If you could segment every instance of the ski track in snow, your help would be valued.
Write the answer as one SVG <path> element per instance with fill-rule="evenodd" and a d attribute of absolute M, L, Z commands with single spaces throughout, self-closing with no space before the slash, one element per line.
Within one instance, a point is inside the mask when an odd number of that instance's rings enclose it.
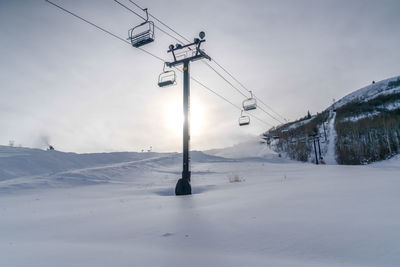
<path fill-rule="evenodd" d="M 336 152 L 335 145 L 337 136 L 335 128 L 335 124 L 336 112 L 332 111 L 330 111 L 331 115 L 330 116 L 330 120 L 328 124 L 328 130 L 327 128 L 328 133 L 328 137 L 327 152 L 324 158 L 324 160 L 326 164 L 335 165 L 337 164 L 336 157 Z"/>
<path fill-rule="evenodd" d="M 400 199 L 400 157 L 395 157 L 388 161 L 361 166 L 317 165 L 280 159 L 264 145 L 254 143 L 212 151 L 229 159 L 193 152 L 192 181 L 194 195 L 177 197 L 173 195 L 175 183 L 181 172 L 181 155 L 176 153 L 164 154 L 128 154 L 118 155 L 120 162 L 106 163 L 105 158 L 113 155 L 92 155 L 103 164 L 81 168 L 82 163 L 75 162 L 78 167 L 53 173 L 43 170 L 43 175 L 16 177 L 0 181 L 0 266 L 162 266 L 316 266 L 397 266 L 400 261 L 400 210 L 398 206 Z M 0 162 L 14 162 L 12 173 L 26 173 L 30 170 L 18 170 L 14 167 L 27 168 L 13 159 L 9 161 L 7 155 L 25 154 L 19 159 L 23 164 L 27 158 L 41 155 L 52 170 L 50 153 L 14 148 L 3 154 Z M 240 182 L 230 182 L 231 176 L 238 176 Z M 251 157 L 250 145 L 254 151 L 260 158 Z M 53 154 L 56 162 L 61 155 Z M 329 129 L 330 141 L 334 133 Z M 95 163 L 88 154 L 90 164 Z M 329 124 L 333 125 L 334 115 Z M 80 157 L 76 154 L 67 157 Z"/>

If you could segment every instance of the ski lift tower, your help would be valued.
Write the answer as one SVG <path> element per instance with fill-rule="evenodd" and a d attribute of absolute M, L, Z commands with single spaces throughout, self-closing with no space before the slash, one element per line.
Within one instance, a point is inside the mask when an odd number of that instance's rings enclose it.
<path fill-rule="evenodd" d="M 175 190 L 175 195 L 191 195 L 191 190 L 190 179 L 191 179 L 189 151 L 190 131 L 189 117 L 190 115 L 190 79 L 189 68 L 190 62 L 202 59 L 212 60 L 205 52 L 200 49 L 201 44 L 206 41 L 204 40 L 205 34 L 202 30 L 199 34 L 200 39 L 195 37 L 194 42 L 186 45 L 176 44 L 175 46 L 171 44 L 169 47 L 168 53 L 172 53 L 174 60 L 173 62 L 167 62 L 166 65 L 171 68 L 179 65 L 183 65 L 183 110 L 184 114 L 183 135 L 183 165 L 182 178 L 178 180 Z"/>

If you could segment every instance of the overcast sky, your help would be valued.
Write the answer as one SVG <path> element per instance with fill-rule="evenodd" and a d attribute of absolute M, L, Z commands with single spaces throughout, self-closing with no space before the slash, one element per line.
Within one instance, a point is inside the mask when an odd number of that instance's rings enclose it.
<path fill-rule="evenodd" d="M 0 144 L 7 145 L 10 139 L 23 146 L 45 148 L 47 140 L 59 150 L 81 152 L 122 151 L 138 151 L 152 146 L 155 151 L 180 151 L 182 138 L 181 116 L 182 106 L 182 82 L 180 77 L 176 87 L 161 88 L 157 87 L 157 78 L 162 69 L 162 63 L 142 52 L 84 23 L 41 0 L 0 0 Z M 138 4 L 149 8 L 151 13 L 191 39 L 202 29 L 206 32 L 205 50 L 267 104 L 284 117 L 293 120 L 305 115 L 309 109 L 311 113 L 320 112 L 331 104 L 333 99 L 338 99 L 353 91 L 371 83 L 400 74 L 400 15 L 400 0 L 335 0 L 217 1 L 213 0 L 191 1 L 138 0 Z M 239 127 L 237 121 L 240 111 L 192 82 L 191 92 L 192 120 L 191 148 L 197 150 L 228 146 L 265 131 L 270 127 L 255 120 L 248 127 Z M 55 2 L 125 38 L 129 28 L 141 22 L 139 18 L 125 10 L 112 0 L 54 0 Z M 240 105 L 243 98 L 201 62 L 191 64 L 191 74 L 234 103 Z M 169 44 L 177 42 L 156 30 L 156 41 L 144 48 L 161 57 L 170 60 L 170 55 L 166 53 Z M 278 123 L 257 109 L 254 114 L 274 126 Z M 141 12 L 126 0 L 120 0 L 136 11 Z"/>

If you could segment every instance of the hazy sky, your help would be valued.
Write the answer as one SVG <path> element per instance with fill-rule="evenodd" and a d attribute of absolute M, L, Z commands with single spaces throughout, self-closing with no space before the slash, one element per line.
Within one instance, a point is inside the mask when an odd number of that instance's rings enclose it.
<path fill-rule="evenodd" d="M 138 50 L 111 37 L 59 10 L 42 0 L 0 0 L 0 144 L 6 145 L 10 139 L 24 146 L 44 148 L 47 138 L 58 150 L 82 152 L 117 151 L 139 151 L 153 145 L 155 151 L 181 151 L 182 80 L 175 87 L 157 88 L 157 79 L 163 64 Z M 205 50 L 239 79 L 260 98 L 283 116 L 291 120 L 304 116 L 307 112 L 316 113 L 326 108 L 332 101 L 368 84 L 400 74 L 400 15 L 400 0 L 335 0 L 217 1 L 213 0 L 191 1 L 138 0 L 138 4 L 148 7 L 149 11 L 192 40 L 201 29 L 206 32 Z M 264 131 L 269 127 L 254 120 L 249 127 L 239 127 L 237 121 L 240 112 L 204 89 L 192 83 L 191 94 L 192 116 L 192 149 L 204 149 L 228 146 Z M 57 3 L 71 10 L 125 38 L 129 28 L 142 21 L 111 0 L 53 0 Z M 239 106 L 243 98 L 199 61 L 191 64 L 191 74 Z M 172 59 L 166 52 L 170 43 L 176 42 L 157 30 L 156 41 L 145 48 L 163 58 Z M 273 125 L 277 123 L 259 110 L 253 113 Z M 120 0 L 139 12 L 126 0 Z"/>

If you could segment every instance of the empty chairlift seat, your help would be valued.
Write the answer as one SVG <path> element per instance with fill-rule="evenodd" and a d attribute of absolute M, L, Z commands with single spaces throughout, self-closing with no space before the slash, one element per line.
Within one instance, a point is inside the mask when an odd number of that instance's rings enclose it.
<path fill-rule="evenodd" d="M 158 81 L 158 86 L 160 87 L 164 87 L 177 84 L 176 83 L 176 75 L 175 71 L 171 70 L 165 70 L 166 64 L 164 64 L 163 71 L 159 76 Z"/>
<path fill-rule="evenodd" d="M 239 126 L 243 126 L 251 124 L 250 123 L 250 117 L 248 116 L 243 115 L 243 111 L 242 111 L 238 121 L 239 121 Z"/>
<path fill-rule="evenodd" d="M 154 24 L 153 22 L 148 20 L 148 15 L 147 8 L 143 10 L 147 13 L 146 14 L 147 17 L 146 21 L 140 24 L 129 30 L 128 35 L 128 40 L 132 41 L 131 42 L 132 46 L 137 48 L 145 45 L 154 41 L 155 37 L 154 32 Z"/>
<path fill-rule="evenodd" d="M 251 97 L 247 99 L 245 99 L 242 103 L 243 110 L 247 111 L 256 109 L 257 107 L 257 102 L 255 98 L 253 96 L 251 91 L 250 90 Z"/>
<path fill-rule="evenodd" d="M 159 75 L 158 84 L 159 87 L 164 87 L 177 84 L 176 83 L 176 75 L 174 71 L 170 70 L 171 71 L 167 71 L 163 72 Z"/>

